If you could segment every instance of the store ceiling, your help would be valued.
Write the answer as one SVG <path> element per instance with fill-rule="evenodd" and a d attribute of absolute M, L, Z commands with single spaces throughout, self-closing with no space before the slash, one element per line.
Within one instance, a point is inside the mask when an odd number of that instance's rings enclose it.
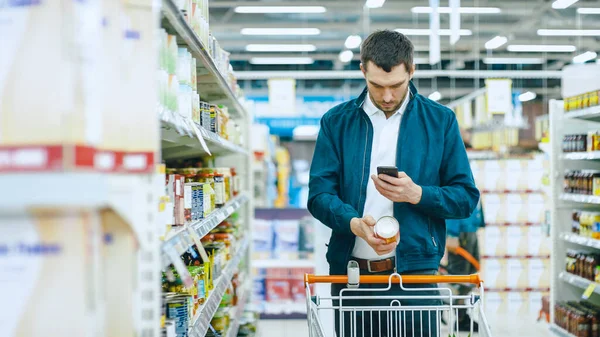
<path fill-rule="evenodd" d="M 428 1 L 386 0 L 382 8 L 365 9 L 363 0 L 313 1 L 233 1 L 211 0 L 210 26 L 222 47 L 232 53 L 230 57 L 236 71 L 301 70 L 358 70 L 359 49 L 355 47 L 353 61 L 346 63 L 339 62 L 339 53 L 345 50 L 344 42 L 350 34 L 365 36 L 370 32 L 379 29 L 423 30 L 429 28 L 429 14 L 418 12 L 418 7 L 428 7 Z M 600 8 L 600 0 L 581 0 L 566 9 L 552 9 L 553 1 L 461 0 L 461 8 L 488 8 L 494 14 L 461 14 L 461 27 L 465 34 L 454 46 L 450 45 L 449 36 L 441 36 L 442 62 L 433 66 L 427 65 L 429 36 L 408 35 L 415 45 L 415 56 L 418 61 L 417 69 L 492 70 L 559 70 L 566 64 L 571 63 L 573 57 L 587 51 L 600 52 L 600 15 L 579 14 L 577 8 Z M 297 14 L 249 14 L 236 12 L 236 6 L 322 6 L 327 10 L 323 13 Z M 244 35 L 240 32 L 245 28 L 317 28 L 320 33 L 316 35 Z M 265 65 L 251 64 L 250 59 L 262 57 L 310 57 L 315 63 L 299 65 Z M 550 45 L 574 46 L 575 52 L 522 52 L 508 51 L 510 45 Z M 299 44 L 311 51 L 297 52 L 271 52 L 247 51 L 248 48 L 260 48 L 273 44 Z M 477 85 L 473 79 L 453 79 L 442 76 L 434 84 L 443 90 Z M 540 35 L 539 29 L 585 29 L 590 36 L 552 36 Z M 521 80 L 524 89 L 546 87 L 545 91 L 554 92 L 559 80 Z M 505 58 L 534 59 L 535 64 L 492 64 L 485 58 Z M 495 50 L 486 50 L 485 43 L 496 36 L 505 36 L 509 41 Z M 440 18 L 442 29 L 449 29 L 449 14 L 441 13 Z M 448 0 L 440 0 L 440 6 L 448 7 Z M 253 81 L 252 89 L 261 87 L 261 83 Z"/>

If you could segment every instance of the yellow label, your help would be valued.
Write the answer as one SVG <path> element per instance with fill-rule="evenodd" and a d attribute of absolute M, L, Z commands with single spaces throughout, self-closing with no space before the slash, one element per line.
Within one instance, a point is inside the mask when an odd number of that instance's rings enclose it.
<path fill-rule="evenodd" d="M 582 296 L 582 299 L 586 300 L 590 298 L 590 297 L 594 291 L 596 287 L 597 283 L 593 282 L 587 287 Z"/>

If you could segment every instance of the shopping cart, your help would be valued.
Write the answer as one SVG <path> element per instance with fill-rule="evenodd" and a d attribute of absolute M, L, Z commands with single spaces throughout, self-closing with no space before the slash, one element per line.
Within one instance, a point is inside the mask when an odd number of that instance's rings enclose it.
<path fill-rule="evenodd" d="M 340 276 L 327 276 L 305 275 L 308 320 L 310 337 L 335 337 L 337 332 L 337 337 L 443 337 L 476 336 L 473 332 L 474 320 L 479 324 L 478 336 L 491 337 L 491 332 L 483 310 L 484 288 L 478 274 L 461 276 L 445 275 L 400 275 L 395 273 L 391 275 L 359 275 L 358 265 L 350 261 L 348 268 L 348 275 Z M 448 287 L 426 288 L 416 288 L 420 284 L 440 284 L 465 283 L 479 285 L 479 293 L 462 296 L 454 295 Z M 310 285 L 323 283 L 348 285 L 340 291 L 339 296 L 314 296 Z M 459 332 L 458 325 L 459 309 L 466 309 L 470 314 L 470 332 Z M 411 300 L 436 301 L 436 305 L 401 305 L 405 301 Z M 393 287 L 400 287 L 403 296 L 390 296 L 382 293 L 389 291 Z M 326 329 L 322 318 L 329 316 L 333 322 L 331 329 Z M 450 325 L 440 325 L 442 314 L 449 318 Z M 358 288 L 359 284 L 382 285 L 375 288 Z M 464 304 L 453 304 L 462 299 Z M 405 283 L 416 286 L 405 287 Z M 414 291 L 419 295 L 413 295 L 409 293 Z M 380 305 L 382 301 L 387 305 Z"/>

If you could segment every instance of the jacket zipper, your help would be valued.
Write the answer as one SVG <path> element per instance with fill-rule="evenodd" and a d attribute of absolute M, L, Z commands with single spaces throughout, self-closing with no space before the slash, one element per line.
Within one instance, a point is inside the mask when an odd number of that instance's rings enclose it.
<path fill-rule="evenodd" d="M 365 137 L 365 142 L 363 158 L 362 172 L 361 183 L 359 187 L 360 190 L 358 207 L 362 206 L 361 205 L 362 197 L 362 191 L 363 187 L 362 186 L 364 182 L 365 169 L 366 159 L 368 140 L 368 124 L 364 116 L 362 116 L 363 120 L 364 121 L 366 126 Z"/>
<path fill-rule="evenodd" d="M 432 231 L 431 220 L 428 216 L 428 228 L 429 232 L 431 235 L 431 239 L 434 246 L 435 247 L 437 247 L 437 244 L 435 238 L 431 233 Z"/>

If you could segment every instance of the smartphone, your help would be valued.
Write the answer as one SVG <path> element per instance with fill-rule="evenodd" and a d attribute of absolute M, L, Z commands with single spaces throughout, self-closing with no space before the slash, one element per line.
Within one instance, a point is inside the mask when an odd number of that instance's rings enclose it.
<path fill-rule="evenodd" d="M 383 174 L 397 178 L 398 176 L 398 168 L 394 166 L 380 166 L 378 167 L 377 168 L 377 173 L 378 175 Z"/>

